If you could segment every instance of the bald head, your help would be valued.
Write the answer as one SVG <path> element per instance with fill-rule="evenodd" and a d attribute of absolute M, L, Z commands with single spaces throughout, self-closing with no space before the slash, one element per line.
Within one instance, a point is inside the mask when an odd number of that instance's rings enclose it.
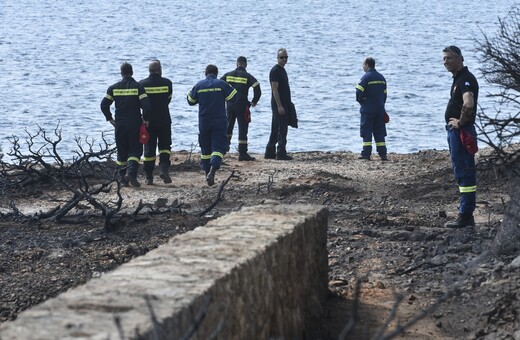
<path fill-rule="evenodd" d="M 162 68 L 161 64 L 159 60 L 154 60 L 150 62 L 149 67 L 149 73 L 151 74 L 155 74 L 162 75 Z"/>

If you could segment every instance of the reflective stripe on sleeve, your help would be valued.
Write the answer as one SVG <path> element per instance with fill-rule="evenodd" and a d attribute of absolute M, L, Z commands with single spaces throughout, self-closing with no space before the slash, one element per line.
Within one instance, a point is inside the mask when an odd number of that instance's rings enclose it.
<path fill-rule="evenodd" d="M 224 99 L 227 101 L 228 101 L 232 98 L 234 97 L 237 92 L 236 89 L 232 89 L 234 90 L 230 93 L 231 94 Z"/>

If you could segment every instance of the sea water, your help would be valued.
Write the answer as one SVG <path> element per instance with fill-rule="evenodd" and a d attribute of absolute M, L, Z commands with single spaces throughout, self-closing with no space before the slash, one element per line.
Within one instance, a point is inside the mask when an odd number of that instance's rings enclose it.
<path fill-rule="evenodd" d="M 109 142 L 113 143 L 112 128 L 100 111 L 99 104 L 109 86 L 120 79 L 119 66 L 124 60 L 133 64 L 136 81 L 148 77 L 148 62 L 156 57 L 163 63 L 163 75 L 173 81 L 174 91 L 171 103 L 173 150 L 189 150 L 197 145 L 197 107 L 189 107 L 185 95 L 197 81 L 203 78 L 206 64 L 218 65 L 220 75 L 235 68 L 236 58 L 241 55 L 248 57 L 248 69 L 260 82 L 263 94 L 257 106 L 252 109 L 252 121 L 249 128 L 249 151 L 262 153 L 269 137 L 271 121 L 269 71 L 275 63 L 278 48 L 287 47 L 289 58 L 286 68 L 299 119 L 299 129 L 289 129 L 287 148 L 289 152 L 312 151 L 360 151 L 359 122 L 359 106 L 355 99 L 355 86 L 363 74 L 362 60 L 369 55 L 376 59 L 376 67 L 388 80 L 388 99 L 386 107 L 391 119 L 388 125 L 387 145 L 389 152 L 409 153 L 424 149 L 447 149 L 443 118 L 452 78 L 443 66 L 442 49 L 448 45 L 457 45 L 462 49 L 466 66 L 477 75 L 481 85 L 480 106 L 491 113 L 498 103 L 485 95 L 497 90 L 478 76 L 480 65 L 476 41 L 482 41 L 484 34 L 494 35 L 498 28 L 498 18 L 504 18 L 516 1 L 510 0 L 482 1 L 471 4 L 446 0 L 430 2 L 411 1 L 298 0 L 276 1 L 270 0 L 246 1 L 240 0 L 193 2 L 175 0 L 130 2 L 126 1 L 2 0 L 0 11 L 2 30 L 0 37 L 0 92 L 2 96 L 0 127 L 0 145 L 5 153 L 10 151 L 13 136 L 23 141 L 40 127 L 52 136 L 57 126 L 62 136 L 58 152 L 69 158 L 77 148 L 75 138 L 100 142 L 103 132 L 107 133 Z M 236 150 L 238 132 L 236 127 L 231 150 Z"/>

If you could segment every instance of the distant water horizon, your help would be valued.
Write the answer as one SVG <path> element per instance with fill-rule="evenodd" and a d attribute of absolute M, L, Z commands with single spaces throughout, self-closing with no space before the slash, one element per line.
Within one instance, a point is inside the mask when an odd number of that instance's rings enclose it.
<path fill-rule="evenodd" d="M 26 1 L 3 0 L 0 15 L 4 31 L 0 39 L 0 90 L 4 97 L 4 116 L 0 123 L 0 146 L 5 154 L 11 149 L 9 137 L 26 138 L 25 129 L 34 134 L 40 126 L 52 135 L 59 121 L 63 140 L 59 150 L 63 157 L 72 157 L 76 148 L 75 137 L 100 142 L 104 132 L 113 143 L 112 129 L 100 111 L 99 104 L 109 86 L 120 79 L 119 66 L 125 60 L 134 66 L 134 79 L 139 80 L 148 76 L 147 63 L 155 57 L 163 63 L 163 75 L 173 81 L 174 91 L 171 105 L 173 151 L 190 150 L 197 144 L 197 108 L 186 105 L 186 94 L 196 82 L 204 77 L 204 68 L 209 62 L 218 66 L 220 75 L 235 68 L 235 59 L 242 54 L 249 59 L 248 69 L 260 82 L 263 94 L 253 111 L 249 132 L 249 151 L 262 154 L 268 139 L 271 121 L 269 71 L 276 62 L 276 52 L 279 47 L 288 48 L 289 60 L 286 67 L 299 119 L 299 129 L 289 129 L 287 148 L 289 152 L 318 151 L 361 151 L 361 141 L 359 134 L 359 107 L 355 99 L 355 86 L 363 74 L 361 63 L 368 55 L 376 58 L 376 68 L 386 77 L 388 84 L 388 99 L 386 107 L 391 119 L 388 125 L 387 145 L 389 152 L 410 153 L 428 149 L 447 150 L 443 118 L 452 79 L 442 64 L 442 48 L 447 45 L 457 44 L 463 51 L 466 66 L 477 75 L 480 85 L 480 106 L 490 114 L 496 110 L 499 103 L 485 95 L 498 90 L 480 78 L 478 55 L 475 40 L 483 39 L 483 34 L 494 35 L 498 27 L 498 18 L 503 18 L 517 1 L 510 0 L 487 1 L 475 6 L 443 0 L 432 3 L 372 1 L 368 10 L 366 3 L 352 0 L 335 0 L 325 3 L 315 0 L 257 1 L 242 12 L 243 1 L 191 3 L 188 7 L 184 1 L 142 1 L 138 11 L 134 6 L 97 0 L 75 2 L 30 0 Z M 236 151 L 238 130 L 234 130 L 232 152 Z"/>

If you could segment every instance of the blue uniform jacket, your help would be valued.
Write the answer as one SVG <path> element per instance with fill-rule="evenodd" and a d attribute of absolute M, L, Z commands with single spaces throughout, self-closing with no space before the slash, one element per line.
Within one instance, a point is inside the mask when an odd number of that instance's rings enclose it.
<path fill-rule="evenodd" d="M 217 79 L 215 75 L 210 74 L 204 79 L 198 82 L 187 95 L 187 100 L 189 105 L 194 105 L 199 104 L 199 125 L 213 121 L 222 119 L 227 122 L 227 119 L 225 101 L 229 101 L 235 98 L 238 91 L 221 79 Z"/>
<path fill-rule="evenodd" d="M 387 97 L 387 92 L 386 81 L 383 75 L 378 72 L 374 69 L 369 69 L 361 79 L 359 83 L 356 87 L 356 100 L 361 104 L 360 109 L 360 113 L 365 114 L 383 113 L 385 110 L 385 104 Z"/>

